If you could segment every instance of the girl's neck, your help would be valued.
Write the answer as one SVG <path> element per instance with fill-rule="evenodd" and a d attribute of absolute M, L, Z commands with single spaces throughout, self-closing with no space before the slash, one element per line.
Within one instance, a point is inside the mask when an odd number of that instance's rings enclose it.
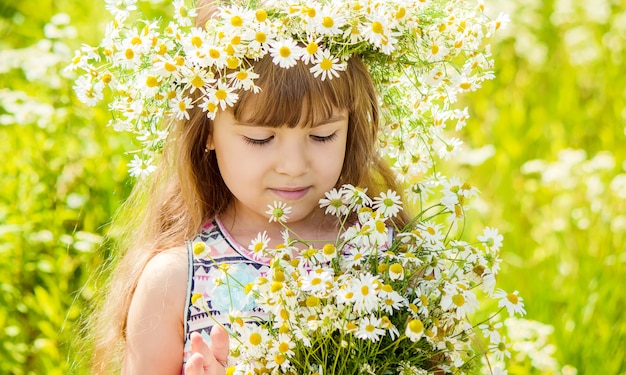
<path fill-rule="evenodd" d="M 236 211 L 232 209 L 227 209 L 219 218 L 225 229 L 229 232 L 230 236 L 242 246 L 247 247 L 258 234 L 265 231 L 270 238 L 270 247 L 274 247 L 283 242 L 282 232 L 286 229 L 282 224 L 268 221 L 260 222 L 257 220 L 251 220 L 244 215 L 237 215 Z M 303 240 L 308 242 L 317 243 L 321 241 L 335 242 L 339 231 L 339 226 L 336 219 L 332 216 L 326 215 L 321 209 L 312 213 L 306 218 L 297 222 L 287 223 L 286 226 L 290 231 L 290 236 L 294 239 Z"/>

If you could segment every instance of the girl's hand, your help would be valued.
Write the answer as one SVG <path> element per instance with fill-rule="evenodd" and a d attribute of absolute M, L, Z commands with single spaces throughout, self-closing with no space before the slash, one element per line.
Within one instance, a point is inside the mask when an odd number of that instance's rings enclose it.
<path fill-rule="evenodd" d="M 217 325 L 212 327 L 210 335 L 212 342 L 211 347 L 207 344 L 199 333 L 195 332 L 191 333 L 191 347 L 192 355 L 187 362 L 185 366 L 185 375 L 224 375 L 229 353 L 229 341 L 228 334 L 223 327 Z"/>

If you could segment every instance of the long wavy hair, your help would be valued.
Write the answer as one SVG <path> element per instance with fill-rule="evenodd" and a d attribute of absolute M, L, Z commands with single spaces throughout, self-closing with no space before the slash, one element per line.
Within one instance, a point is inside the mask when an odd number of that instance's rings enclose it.
<path fill-rule="evenodd" d="M 91 318 L 91 334 L 94 338 L 92 367 L 94 374 L 109 373 L 122 363 L 127 315 L 138 280 L 146 263 L 158 253 L 176 247 L 183 246 L 186 239 L 198 233 L 203 224 L 222 213 L 233 199 L 220 174 L 214 152 L 204 152 L 211 135 L 213 123 L 200 108 L 196 107 L 190 111 L 190 119 L 176 123 L 166 143 L 158 169 L 147 180 L 138 182 L 114 222 L 123 234 L 117 234 L 119 246 L 116 255 L 103 272 L 110 276 L 106 287 L 100 289 L 99 307 Z M 394 175 L 384 160 L 379 157 L 376 146 L 379 120 L 376 92 L 368 71 L 357 56 L 350 59 L 345 70 L 339 77 L 322 81 L 311 74 L 308 66 L 301 62 L 289 69 L 279 68 L 267 56 L 250 64 L 260 76 L 256 83 L 262 90 L 257 94 L 247 91 L 239 91 L 239 99 L 232 109 L 235 119 L 240 119 L 246 109 L 246 122 L 275 127 L 284 126 L 292 127 L 313 124 L 319 119 L 328 118 L 334 109 L 347 109 L 349 114 L 348 134 L 343 168 L 337 186 L 348 183 L 368 189 L 368 193 L 377 194 L 390 188 L 398 191 Z M 200 1 L 197 5 L 200 11 L 195 24 L 203 26 L 215 11 L 210 1 Z M 398 223 L 406 223 L 406 218 L 401 216 Z"/>

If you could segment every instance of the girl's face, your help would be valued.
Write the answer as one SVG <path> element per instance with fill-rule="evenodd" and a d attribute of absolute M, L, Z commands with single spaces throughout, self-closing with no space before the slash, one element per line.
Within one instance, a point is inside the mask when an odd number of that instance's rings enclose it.
<path fill-rule="evenodd" d="M 329 118 L 318 121 L 311 126 L 281 127 L 265 127 L 236 120 L 230 110 L 219 112 L 214 121 L 212 136 L 208 144 L 209 148 L 215 151 L 221 176 L 234 197 L 227 211 L 236 212 L 238 220 L 245 220 L 246 224 L 262 228 L 268 226 L 268 206 L 275 201 L 283 201 L 293 208 L 287 223 L 293 230 L 293 225 L 304 224 L 319 209 L 318 202 L 325 194 L 335 186 L 341 173 L 345 154 L 348 128 L 348 110 L 335 110 Z"/>

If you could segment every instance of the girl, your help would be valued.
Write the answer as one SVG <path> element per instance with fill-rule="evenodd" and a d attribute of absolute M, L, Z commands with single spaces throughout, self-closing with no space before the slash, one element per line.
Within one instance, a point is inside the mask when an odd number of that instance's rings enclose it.
<path fill-rule="evenodd" d="M 318 202 L 326 192 L 345 183 L 367 188 L 369 193 L 375 195 L 390 188 L 397 191 L 393 174 L 377 153 L 376 146 L 379 116 L 375 90 L 368 72 L 357 56 L 350 58 L 345 69 L 332 79 L 321 80 L 310 72 L 310 66 L 301 61 L 288 69 L 277 66 L 268 55 L 250 63 L 259 77 L 254 83 L 261 88 L 258 92 L 241 90 L 234 107 L 219 111 L 212 121 L 197 107 L 190 109 L 189 119 L 178 122 L 167 141 L 159 168 L 149 178 L 149 183 L 138 183 L 126 209 L 135 215 L 135 207 L 142 207 L 143 211 L 126 252 L 115 271 L 97 321 L 98 331 L 95 354 L 95 373 L 106 372 L 120 364 L 123 374 L 180 374 L 186 364 L 187 374 L 223 373 L 228 352 L 226 335 L 223 330 L 213 330 L 213 347 L 205 343 L 215 321 L 225 322 L 229 299 L 220 299 L 218 287 L 207 296 L 213 274 L 222 263 L 238 271 L 237 275 L 245 278 L 260 272 L 267 263 L 265 259 L 253 259 L 246 246 L 261 232 L 265 231 L 272 240 L 270 246 L 280 243 L 282 224 L 268 221 L 267 207 L 279 200 L 292 206 L 287 225 L 293 232 L 310 241 L 332 240 L 337 237 L 339 225 L 319 208 Z M 208 297 L 211 317 L 193 306 L 192 296 L 203 293 Z M 198 7 L 197 25 L 203 25 L 212 14 L 211 7 L 201 2 Z"/>

